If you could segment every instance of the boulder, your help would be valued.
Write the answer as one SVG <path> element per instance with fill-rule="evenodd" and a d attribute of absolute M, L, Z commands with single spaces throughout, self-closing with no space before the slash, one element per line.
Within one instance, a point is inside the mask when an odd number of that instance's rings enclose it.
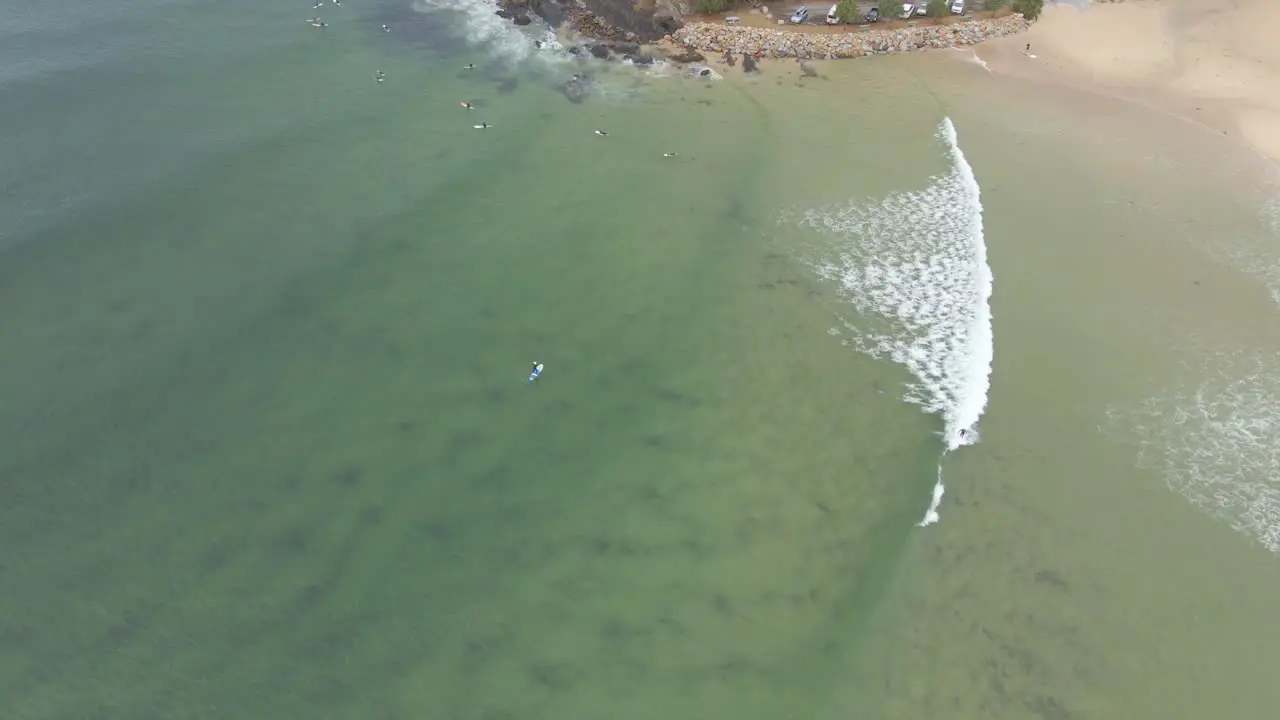
<path fill-rule="evenodd" d="M 563 83 L 560 89 L 567 99 L 576 104 L 583 102 L 590 93 L 593 82 L 592 78 L 588 75 L 584 74 L 574 74 L 570 79 Z"/>
<path fill-rule="evenodd" d="M 639 52 L 640 48 L 639 44 L 629 43 L 612 43 L 607 45 L 611 52 L 615 54 L 624 56 L 633 55 Z"/>
<path fill-rule="evenodd" d="M 706 60 L 705 56 L 693 50 L 688 50 L 685 52 L 671 57 L 670 59 L 674 62 L 684 64 L 688 64 L 704 62 Z"/>
<path fill-rule="evenodd" d="M 603 44 L 594 44 L 589 47 L 590 54 L 595 57 L 601 59 L 607 59 L 610 55 L 610 51 L 609 47 Z"/>
<path fill-rule="evenodd" d="M 662 34 L 667 35 L 674 33 L 682 26 L 682 23 L 669 14 L 656 14 L 653 19 L 654 25 Z"/>
<path fill-rule="evenodd" d="M 517 15 L 512 19 L 515 25 L 522 26 L 526 26 L 531 24 L 531 20 L 527 14 L 522 13 Z"/>

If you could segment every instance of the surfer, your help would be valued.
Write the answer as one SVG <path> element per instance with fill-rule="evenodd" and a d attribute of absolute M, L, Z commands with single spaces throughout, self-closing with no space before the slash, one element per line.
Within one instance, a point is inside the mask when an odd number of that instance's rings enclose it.
<path fill-rule="evenodd" d="M 538 379 L 544 367 L 542 363 L 538 362 L 534 362 L 528 380 L 531 383 Z"/>
<path fill-rule="evenodd" d="M 593 131 L 596 134 L 603 137 L 608 135 L 608 133 L 602 130 L 598 129 L 597 129 Z"/>
<path fill-rule="evenodd" d="M 486 123 L 482 123 L 472 126 L 476 129 L 487 129 L 492 126 Z"/>
<path fill-rule="evenodd" d="M 389 32 L 389 26 L 385 24 L 382 24 L 382 30 L 385 32 Z"/>
<path fill-rule="evenodd" d="M 663 155 L 664 158 L 673 158 L 678 156 L 678 154 L 674 152 L 664 152 Z"/>
<path fill-rule="evenodd" d="M 459 103 L 462 108 L 469 110 L 474 110 L 474 106 L 470 103 L 464 101 Z"/>
<path fill-rule="evenodd" d="M 312 27 L 322 28 L 327 26 L 327 24 L 320 21 L 318 17 L 314 17 L 308 20 L 308 22 Z"/>
<path fill-rule="evenodd" d="M 383 71 L 379 70 L 375 72 L 374 79 L 378 82 L 382 82 L 386 79 L 386 75 Z"/>
<path fill-rule="evenodd" d="M 463 67 L 464 70 L 468 70 L 475 69 L 475 65 L 473 64 L 468 64 Z"/>

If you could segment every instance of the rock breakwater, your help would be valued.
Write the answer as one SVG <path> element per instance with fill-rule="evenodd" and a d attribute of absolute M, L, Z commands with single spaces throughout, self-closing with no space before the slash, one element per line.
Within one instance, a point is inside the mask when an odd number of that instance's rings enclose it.
<path fill-rule="evenodd" d="M 718 54 L 727 51 L 740 54 L 777 58 L 831 59 L 970 45 L 1024 31 L 1031 25 L 1021 15 L 1012 14 L 999 18 L 962 21 L 943 25 L 920 25 L 891 30 L 868 30 L 843 33 L 803 33 L 769 28 L 705 23 L 688 23 L 671 35 L 674 41 L 692 50 Z"/>

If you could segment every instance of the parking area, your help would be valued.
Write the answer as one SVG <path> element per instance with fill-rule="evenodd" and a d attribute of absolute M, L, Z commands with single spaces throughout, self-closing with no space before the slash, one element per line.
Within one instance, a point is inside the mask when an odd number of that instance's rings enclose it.
<path fill-rule="evenodd" d="M 833 27 L 826 22 L 827 15 L 835 0 L 820 0 L 816 2 L 781 2 L 773 4 L 766 1 L 761 4 L 769 9 L 772 19 L 764 17 L 747 6 L 741 6 L 723 14 L 729 17 L 738 17 L 740 23 L 755 26 L 775 26 L 781 21 L 792 28 L 813 31 Z M 903 0 L 892 0 L 887 3 L 882 3 L 877 0 L 859 0 L 855 25 L 865 24 L 868 14 L 874 9 L 882 10 L 886 14 L 892 11 L 892 16 L 879 18 L 882 22 L 898 21 L 904 5 Z M 982 0 L 966 0 L 964 10 L 966 16 L 982 9 Z M 795 24 L 789 21 L 799 8 L 805 8 L 809 13 L 803 23 Z"/>

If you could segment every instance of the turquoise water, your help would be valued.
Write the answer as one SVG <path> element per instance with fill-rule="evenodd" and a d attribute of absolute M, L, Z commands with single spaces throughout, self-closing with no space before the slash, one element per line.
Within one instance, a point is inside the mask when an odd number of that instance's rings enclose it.
<path fill-rule="evenodd" d="M 1055 90 L 1001 82 L 956 52 L 818 65 L 818 77 L 775 62 L 760 77 L 684 78 L 668 70 L 591 66 L 599 85 L 588 102 L 573 105 L 556 89 L 578 67 L 465 0 L 261 8 L 251 3 L 133 3 L 73 12 L 25 1 L 0 8 L 0 718 L 689 718 L 1263 717 L 1276 701 L 1268 649 L 1280 642 L 1272 599 L 1280 582 L 1267 533 L 1274 448 L 1274 222 L 1228 151 L 1140 116 Z M 920 530 L 944 457 L 939 523 Z"/>
<path fill-rule="evenodd" d="M 767 166 L 774 128 L 751 97 L 727 85 L 612 71 L 594 102 L 574 106 L 554 89 L 566 72 L 546 63 L 509 67 L 450 35 L 449 16 L 352 2 L 319 11 L 328 28 L 307 26 L 308 10 L 240 4 L 134 4 L 69 15 L 40 4 L 10 6 L 0 136 L 5 139 L 0 346 L 0 471 L 3 475 L 0 712 L 4 717 L 451 717 L 793 717 L 824 703 L 933 484 L 936 423 L 887 393 L 906 374 L 832 343 L 826 290 L 771 238 L 777 211 Z M 536 385 L 524 382 L 531 361 L 548 368 Z"/>

